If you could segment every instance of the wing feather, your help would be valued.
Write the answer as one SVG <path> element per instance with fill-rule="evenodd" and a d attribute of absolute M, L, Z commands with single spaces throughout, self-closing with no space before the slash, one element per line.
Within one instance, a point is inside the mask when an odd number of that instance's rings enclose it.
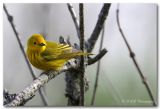
<path fill-rule="evenodd" d="M 59 44 L 55 42 L 51 42 L 47 41 L 47 46 L 45 51 L 41 53 L 41 55 L 46 61 L 50 61 L 60 59 L 65 59 L 67 54 L 70 54 L 72 51 L 72 47 L 67 44 Z"/>

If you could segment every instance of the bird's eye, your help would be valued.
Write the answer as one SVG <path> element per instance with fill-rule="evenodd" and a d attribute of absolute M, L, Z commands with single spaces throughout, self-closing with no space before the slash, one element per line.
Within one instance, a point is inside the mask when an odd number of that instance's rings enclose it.
<path fill-rule="evenodd" d="M 36 42 L 34 42 L 34 45 L 36 45 Z"/>

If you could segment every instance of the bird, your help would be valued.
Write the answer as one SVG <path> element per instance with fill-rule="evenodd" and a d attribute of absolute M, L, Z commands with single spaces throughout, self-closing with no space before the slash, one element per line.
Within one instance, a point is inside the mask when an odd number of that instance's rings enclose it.
<path fill-rule="evenodd" d="M 77 58 L 77 57 L 90 55 L 92 53 L 83 52 L 80 50 L 75 49 L 69 45 L 67 44 L 63 44 L 52 41 L 48 41 L 44 39 L 43 35 L 39 34 L 32 34 L 28 40 L 27 45 L 27 49 L 26 53 L 29 60 L 32 65 L 37 68 L 41 70 L 47 71 L 50 70 L 59 71 L 64 65 L 67 61 L 73 58 Z"/>

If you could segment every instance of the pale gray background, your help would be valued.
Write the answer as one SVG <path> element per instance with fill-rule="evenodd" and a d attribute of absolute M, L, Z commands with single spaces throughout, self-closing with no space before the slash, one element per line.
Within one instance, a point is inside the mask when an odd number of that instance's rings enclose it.
<path fill-rule="evenodd" d="M 129 56 L 128 50 L 118 30 L 116 20 L 116 10 L 117 4 L 112 4 L 109 13 L 106 23 L 104 43 L 102 48 L 107 48 L 108 52 L 103 58 L 101 62 L 101 67 L 98 88 L 95 104 L 97 106 L 136 106 L 134 105 L 143 106 L 147 106 L 152 104 L 148 103 L 139 103 L 138 100 L 149 101 L 148 93 L 143 85 L 136 69 L 132 61 Z M 154 97 L 157 97 L 157 28 L 157 4 L 120 4 L 120 22 L 127 39 L 136 55 L 136 58 L 143 72 L 145 72 L 146 77 L 147 77 L 153 91 Z M 72 43 L 78 42 L 77 34 L 71 17 L 66 4 L 5 4 L 10 14 L 14 15 L 14 21 L 16 28 L 20 35 L 21 40 L 26 50 L 27 39 L 33 34 L 36 33 L 40 33 L 47 32 L 47 39 L 57 41 L 60 35 L 64 36 L 66 39 L 69 35 Z M 3 13 L 3 27 L 4 55 L 4 88 L 7 88 L 11 93 L 15 93 L 19 92 L 32 82 L 32 78 L 27 66 L 12 29 L 8 21 L 4 12 Z M 57 77 L 49 82 L 46 86 L 46 91 L 48 100 L 50 106 L 63 106 L 67 105 L 67 100 L 64 95 L 65 93 L 65 87 L 64 74 L 62 74 Z M 85 26 L 85 38 L 88 39 L 92 32 L 96 23 L 102 4 L 84 4 Z M 85 104 L 90 105 L 91 98 L 92 94 L 96 71 L 96 64 L 88 67 L 86 71 L 87 75 L 90 85 L 89 91 L 85 94 Z M 25 105 L 28 106 L 42 106 L 43 104 L 40 98 L 38 92 L 35 97 Z M 94 54 L 98 54 L 99 43 L 99 39 L 93 52 Z M 78 4 L 73 4 L 77 15 L 79 14 L 78 9 Z M 126 100 L 136 100 L 136 103 L 131 103 Z M 34 68 L 34 70 L 38 76 L 40 71 Z"/>

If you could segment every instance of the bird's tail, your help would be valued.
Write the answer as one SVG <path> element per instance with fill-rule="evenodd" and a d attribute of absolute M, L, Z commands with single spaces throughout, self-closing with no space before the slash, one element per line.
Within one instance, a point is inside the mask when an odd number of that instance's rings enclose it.
<path fill-rule="evenodd" d="M 75 53 L 76 56 L 85 56 L 92 55 L 94 54 L 90 53 L 80 51 L 80 52 Z"/>
<path fill-rule="evenodd" d="M 76 51 L 78 52 L 66 53 L 66 55 L 62 57 L 68 60 L 74 58 L 81 57 L 79 56 L 83 56 L 94 55 L 91 53 L 84 52 L 80 51 Z"/>

